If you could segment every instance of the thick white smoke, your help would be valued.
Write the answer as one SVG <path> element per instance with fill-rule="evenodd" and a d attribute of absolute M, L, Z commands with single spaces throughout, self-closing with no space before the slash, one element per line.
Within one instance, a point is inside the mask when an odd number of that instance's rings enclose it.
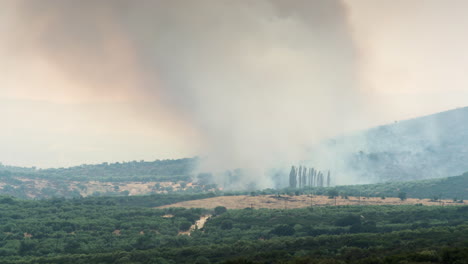
<path fill-rule="evenodd" d="M 348 27 L 346 6 L 337 0 L 303 1 L 264 0 L 260 1 L 97 1 L 53 1 L 17 2 L 18 18 L 16 28 L 20 50 L 38 52 L 88 89 L 97 91 L 101 96 L 130 95 L 140 98 L 150 98 L 157 105 L 174 113 L 197 129 L 200 135 L 199 152 L 204 158 L 199 171 L 217 171 L 236 168 L 245 168 L 255 171 L 239 181 L 245 184 L 255 182 L 261 188 L 273 186 L 263 170 L 272 167 L 282 167 L 306 158 L 307 146 L 320 140 L 361 126 L 365 100 L 356 85 L 357 60 L 355 46 Z"/>
<path fill-rule="evenodd" d="M 138 49 L 147 51 L 145 68 L 157 69 L 166 89 L 164 94 L 171 105 L 183 110 L 187 117 L 201 132 L 204 141 L 202 153 L 207 155 L 200 169 L 220 171 L 225 169 L 246 168 L 251 172 L 237 181 L 244 185 L 254 181 L 259 188 L 271 187 L 272 183 L 263 170 L 275 166 L 282 167 L 306 158 L 306 146 L 318 140 L 360 125 L 351 123 L 360 113 L 359 103 L 362 99 L 355 80 L 356 60 L 355 48 L 347 26 L 345 7 L 338 1 L 273 1 L 237 2 L 213 1 L 179 6 L 169 5 L 162 8 L 164 15 L 151 13 L 142 24 L 154 24 L 141 30 L 141 24 L 128 23 L 132 28 L 127 30 L 140 45 Z M 128 21 L 138 21 L 142 14 L 139 8 Z"/>

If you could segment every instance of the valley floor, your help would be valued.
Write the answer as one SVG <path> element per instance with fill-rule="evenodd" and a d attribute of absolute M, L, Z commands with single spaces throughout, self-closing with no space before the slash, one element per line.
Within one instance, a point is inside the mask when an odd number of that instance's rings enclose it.
<path fill-rule="evenodd" d="M 156 207 L 159 208 L 182 207 L 187 208 L 202 208 L 211 209 L 221 205 L 229 209 L 257 208 L 278 209 L 302 208 L 312 206 L 321 206 L 364 205 L 412 205 L 416 204 L 427 205 L 467 205 L 467 201 L 461 202 L 455 202 L 452 200 L 444 200 L 432 201 L 429 199 L 418 199 L 410 198 L 403 200 L 393 197 L 387 197 L 383 199 L 380 197 L 354 197 L 350 196 L 346 199 L 341 197 L 331 198 L 327 196 L 315 196 L 301 195 L 295 196 L 283 195 L 279 196 L 273 195 L 261 195 L 255 196 L 240 195 L 236 196 L 222 196 L 203 199 L 187 201 Z"/>

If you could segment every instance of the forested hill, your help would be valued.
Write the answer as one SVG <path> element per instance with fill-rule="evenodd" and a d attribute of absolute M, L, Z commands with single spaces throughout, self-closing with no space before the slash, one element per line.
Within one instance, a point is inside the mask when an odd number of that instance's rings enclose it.
<path fill-rule="evenodd" d="M 95 165 L 83 165 L 66 168 L 42 169 L 16 167 L 0 165 L 0 172 L 12 175 L 21 175 L 29 177 L 38 177 L 44 179 L 57 179 L 77 181 L 120 181 L 118 182 L 151 180 L 164 181 L 188 180 L 190 174 L 196 165 L 197 158 L 184 158 L 186 159 L 144 161 L 140 161 L 107 163 L 107 162 Z"/>
<path fill-rule="evenodd" d="M 323 167 L 334 168 L 337 173 L 341 173 L 341 182 L 336 183 L 341 184 L 370 183 L 393 181 L 402 181 L 446 177 L 450 175 L 460 175 L 468 170 L 468 107 L 466 107 L 409 120 L 401 121 L 345 136 L 329 141 L 315 152 L 313 160 L 326 164 Z"/>
<path fill-rule="evenodd" d="M 404 182 L 392 182 L 377 184 L 356 185 L 342 186 L 337 186 L 336 189 L 339 193 L 354 196 L 390 197 L 396 197 L 401 193 L 405 193 L 406 197 L 414 198 L 439 200 L 440 199 L 446 199 L 461 200 L 468 199 L 468 173 L 464 173 L 463 175 L 436 179 L 423 180 Z"/>
<path fill-rule="evenodd" d="M 25 168 L 0 165 L 0 194 L 4 194 L 22 198 L 31 199 L 58 197 L 105 196 L 122 195 L 120 196 L 179 192 L 198 193 L 213 190 L 213 185 L 202 185 L 192 182 L 192 173 L 197 163 L 197 158 L 187 158 L 175 160 L 138 161 L 118 163 L 104 163 L 96 165 L 84 165 L 67 168 L 45 169 Z"/>

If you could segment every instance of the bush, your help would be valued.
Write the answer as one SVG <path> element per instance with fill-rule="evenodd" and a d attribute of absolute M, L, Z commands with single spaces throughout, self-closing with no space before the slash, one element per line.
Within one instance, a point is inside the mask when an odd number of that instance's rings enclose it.
<path fill-rule="evenodd" d="M 223 206 L 217 206 L 214 210 L 214 214 L 216 215 L 220 215 L 226 212 L 227 210 L 227 208 Z"/>
<path fill-rule="evenodd" d="M 361 220 L 360 216 L 354 215 L 349 215 L 344 217 L 343 217 L 336 220 L 335 223 L 336 226 L 346 226 L 359 225 L 361 224 Z"/>
<path fill-rule="evenodd" d="M 402 199 L 402 201 L 407 199 L 407 195 L 406 192 L 399 192 L 398 197 L 398 199 L 399 197 L 401 201 Z"/>
<path fill-rule="evenodd" d="M 186 221 L 184 222 L 182 222 L 179 226 L 179 230 L 184 232 L 189 230 L 191 228 L 192 224 L 190 222 Z"/>
<path fill-rule="evenodd" d="M 329 198 L 333 199 L 334 198 L 338 196 L 339 194 L 337 190 L 336 189 L 332 189 L 328 191 L 328 194 Z"/>
<path fill-rule="evenodd" d="M 231 220 L 226 220 L 222 222 L 221 225 L 221 229 L 226 230 L 232 229 L 233 225 L 233 221 Z"/>
<path fill-rule="evenodd" d="M 272 234 L 280 236 L 290 236 L 294 235 L 295 231 L 294 228 L 289 225 L 279 225 L 269 232 Z"/>

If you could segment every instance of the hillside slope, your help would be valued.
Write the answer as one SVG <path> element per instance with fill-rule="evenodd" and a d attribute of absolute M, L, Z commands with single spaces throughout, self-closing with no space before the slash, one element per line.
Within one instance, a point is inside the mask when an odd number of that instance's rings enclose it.
<path fill-rule="evenodd" d="M 337 184 L 376 183 L 377 182 L 402 181 L 446 177 L 452 175 L 460 175 L 468 170 L 468 107 L 466 107 L 382 126 L 327 141 L 326 143 L 315 148 L 312 152 L 311 162 L 326 168 L 332 168 L 337 175 L 338 180 Z"/>
<path fill-rule="evenodd" d="M 94 165 L 84 165 L 67 168 L 46 169 L 24 168 L 0 165 L 0 193 L 22 198 L 34 198 L 67 197 L 114 195 L 136 195 L 160 193 L 180 192 L 197 193 L 209 190 L 214 186 L 192 184 L 191 172 L 196 165 L 197 159 L 192 159 L 165 160 L 113 163 L 105 163 Z"/>
<path fill-rule="evenodd" d="M 14 174 L 27 174 L 31 177 L 35 177 L 43 179 L 58 179 L 78 181 L 118 181 L 155 180 L 187 180 L 197 161 L 196 159 L 184 158 L 186 159 L 146 161 L 137 161 L 94 164 L 90 165 L 86 164 L 67 168 L 57 168 L 45 169 L 25 168 L 6 166 L 0 166 L 0 171 L 8 171 Z"/>
<path fill-rule="evenodd" d="M 348 195 L 395 197 L 401 192 L 406 193 L 408 197 L 421 199 L 426 198 L 437 200 L 440 199 L 454 199 L 459 200 L 468 199 L 468 173 L 464 173 L 463 175 L 437 179 L 424 180 L 404 182 L 392 182 L 377 184 L 338 186 L 336 188 L 340 193 L 344 193 Z"/>

